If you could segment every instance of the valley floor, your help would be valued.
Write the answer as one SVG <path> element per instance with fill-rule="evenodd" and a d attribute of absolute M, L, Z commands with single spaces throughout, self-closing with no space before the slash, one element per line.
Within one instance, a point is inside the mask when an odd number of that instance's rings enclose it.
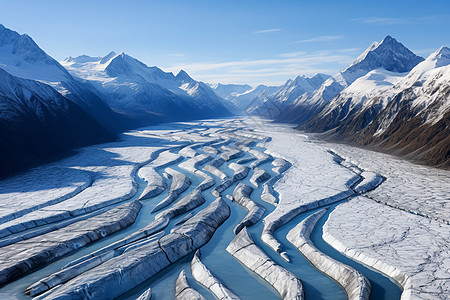
<path fill-rule="evenodd" d="M 28 299 L 105 298 L 136 299 L 150 289 L 154 299 L 190 299 L 197 297 L 226 299 L 344 299 L 348 298 L 373 299 L 447 299 L 450 292 L 450 172 L 413 164 L 391 156 L 348 146 L 328 143 L 300 133 L 286 125 L 275 125 L 256 118 L 239 118 L 165 124 L 126 132 L 118 142 L 81 148 L 76 155 L 0 181 L 0 299 Z"/>

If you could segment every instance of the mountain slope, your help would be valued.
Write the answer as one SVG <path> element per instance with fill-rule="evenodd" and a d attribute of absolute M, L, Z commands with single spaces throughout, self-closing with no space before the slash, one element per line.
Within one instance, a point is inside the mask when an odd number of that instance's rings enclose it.
<path fill-rule="evenodd" d="M 148 124 L 163 121 L 172 121 L 199 118 L 208 118 L 229 115 L 229 111 L 224 106 L 221 98 L 216 95 L 213 90 L 204 83 L 195 81 L 183 70 L 176 75 L 163 71 L 156 67 L 149 67 L 136 59 L 124 53 L 117 54 L 112 52 L 104 57 L 94 57 L 82 56 L 74 58 L 70 57 L 60 63 L 73 74 L 88 81 L 102 93 L 110 106 L 134 118 L 143 124 Z"/>
<path fill-rule="evenodd" d="M 22 78 L 40 81 L 49 85 L 58 90 L 61 94 L 74 102 L 102 124 L 106 128 L 112 132 L 119 130 L 117 116 L 101 98 L 97 95 L 95 90 L 91 85 L 71 76 L 59 63 L 48 55 L 26 34 L 21 35 L 0 25 L 0 67 L 15 76 Z"/>
<path fill-rule="evenodd" d="M 365 90 L 361 87 L 355 88 L 351 86 L 342 92 L 334 101 L 344 103 L 343 99 L 347 99 L 347 103 L 355 103 L 354 99 L 358 99 L 357 91 L 364 93 L 364 105 L 355 106 L 354 111 L 340 107 L 329 107 L 320 114 L 300 127 L 305 130 L 317 132 L 328 131 L 327 135 L 334 139 L 342 140 L 396 154 L 425 163 L 446 168 L 450 168 L 450 49 L 442 47 L 416 66 L 407 74 L 397 77 L 387 85 L 376 86 L 372 89 Z M 336 118 L 338 113 L 346 113 L 342 118 Z M 359 84 L 356 80 L 354 84 Z"/>
<path fill-rule="evenodd" d="M 238 95 L 242 94 L 252 89 L 252 87 L 248 85 L 226 84 L 222 84 L 218 83 L 216 84 L 211 84 L 209 85 L 214 91 L 217 95 L 227 100 L 231 100 L 232 99 Z"/>
<path fill-rule="evenodd" d="M 424 59 L 417 56 L 400 43 L 390 36 L 386 36 L 380 43 L 375 42 L 368 48 L 348 67 L 334 76 L 328 79 L 316 90 L 309 96 L 305 96 L 297 98 L 292 105 L 290 105 L 285 114 L 281 115 L 277 121 L 291 122 L 301 124 L 309 120 L 312 116 L 321 112 L 322 108 L 342 91 L 358 79 L 364 76 L 371 71 L 379 69 L 395 73 L 400 73 L 409 72 L 412 68 Z M 371 74 L 376 76 L 378 74 Z"/>
<path fill-rule="evenodd" d="M 106 131 L 101 125 L 76 104 L 66 98 L 49 86 L 36 81 L 23 79 L 13 76 L 0 68 L 0 165 L 0 177 L 4 177 L 27 167 L 49 160 L 75 147 L 112 140 L 113 136 Z"/>
<path fill-rule="evenodd" d="M 248 107 L 246 111 L 249 113 L 256 114 L 270 118 L 277 118 L 286 112 L 285 108 L 290 106 L 299 99 L 302 99 L 308 97 L 327 80 L 331 76 L 319 73 L 312 77 L 308 77 L 301 75 L 292 80 L 289 80 L 272 94 L 260 94 L 257 98 L 252 101 L 252 105 Z"/>

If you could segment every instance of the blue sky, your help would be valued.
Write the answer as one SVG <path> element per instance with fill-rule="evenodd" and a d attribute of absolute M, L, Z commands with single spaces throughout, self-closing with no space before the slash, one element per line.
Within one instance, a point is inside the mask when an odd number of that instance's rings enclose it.
<path fill-rule="evenodd" d="M 83 54 L 102 57 L 112 50 L 119 52 L 123 51 L 151 66 L 155 65 L 167 71 L 177 72 L 183 68 L 196 79 L 208 82 L 263 84 L 279 84 L 299 74 L 310 75 L 319 72 L 333 74 L 344 68 L 374 41 L 381 41 L 388 33 L 419 55 L 426 56 L 443 45 L 450 46 L 450 1 L 402 1 L 263 1 L 202 1 L 198 0 L 134 1 L 46 1 L 0 0 L 0 23 L 20 33 L 28 33 L 49 54 L 58 60 Z"/>

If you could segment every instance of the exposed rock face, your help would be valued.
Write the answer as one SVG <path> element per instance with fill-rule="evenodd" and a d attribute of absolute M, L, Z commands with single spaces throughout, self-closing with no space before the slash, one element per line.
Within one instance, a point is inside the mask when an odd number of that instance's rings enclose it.
<path fill-rule="evenodd" d="M 174 262 L 197 249 L 209 241 L 215 231 L 230 215 L 230 209 L 224 200 L 219 198 L 195 216 L 179 227 L 174 228 L 171 233 L 156 241 L 134 249 L 123 255 L 115 257 L 95 268 L 88 271 L 62 286 L 56 288 L 38 299 L 72 299 L 81 298 L 85 295 L 97 299 L 113 299 L 143 282 Z"/>
<path fill-rule="evenodd" d="M 0 170 L 0 179 L 16 172 L 37 164 L 45 162 L 74 148 L 91 144 L 110 141 L 115 138 L 80 106 L 60 94 L 48 85 L 32 80 L 27 80 L 13 76 L 0 68 L 0 162 L 2 166 Z"/>
<path fill-rule="evenodd" d="M 207 298 L 205 298 L 197 291 L 190 286 L 187 280 L 186 275 L 184 270 L 182 270 L 176 280 L 175 287 L 175 299 L 178 300 L 204 300 Z"/>
<path fill-rule="evenodd" d="M 218 280 L 206 267 L 200 260 L 200 252 L 198 249 L 191 262 L 191 269 L 193 277 L 201 284 L 211 291 L 216 298 L 222 300 L 239 300 L 240 298 L 236 295 Z"/>
<path fill-rule="evenodd" d="M 280 295 L 283 299 L 304 299 L 304 289 L 301 281 L 293 274 L 287 270 L 273 262 L 254 242 L 250 236 L 246 228 L 243 228 L 233 240 L 226 249 L 234 257 L 251 270 L 260 276 L 277 290 Z"/>
<path fill-rule="evenodd" d="M 0 272 L 0 285 L 5 284 L 21 276 L 27 272 L 53 261 L 62 256 L 124 228 L 130 225 L 134 222 L 141 207 L 141 205 L 137 200 L 118 207 L 99 215 L 70 225 L 46 234 L 7 246 L 0 249 L 0 259 L 1 263 Z"/>
<path fill-rule="evenodd" d="M 288 233 L 286 237 L 316 268 L 330 277 L 341 285 L 347 293 L 349 300 L 366 299 L 366 300 L 370 298 L 371 286 L 370 282 L 364 275 L 352 268 L 328 256 L 316 248 L 310 239 L 310 235 L 316 223 L 323 215 L 327 211 L 323 209 L 311 215 L 301 222 Z"/>
<path fill-rule="evenodd" d="M 291 105 L 285 108 L 278 118 L 278 121 L 291 122 L 297 124 L 302 124 L 314 118 L 321 113 L 324 108 L 331 102 L 344 90 L 358 79 L 366 75 L 371 71 L 379 69 L 387 71 L 399 73 L 408 72 L 424 59 L 413 53 L 403 45 L 390 36 L 386 36 L 380 43 L 375 42 L 368 48 L 348 67 L 332 77 L 324 81 L 322 85 L 309 95 L 302 95 L 294 100 Z M 336 114 L 328 121 L 334 121 Z"/>
<path fill-rule="evenodd" d="M 443 47 L 418 64 L 406 74 L 393 74 L 383 70 L 374 70 L 345 89 L 307 122 L 300 125 L 300 129 L 312 132 L 324 133 L 323 136 L 334 141 L 345 142 L 392 154 L 403 156 L 417 162 L 450 169 L 450 154 L 447 150 L 450 144 L 449 136 L 450 128 L 450 58 L 450 49 Z M 380 75 L 384 80 L 379 80 Z"/>

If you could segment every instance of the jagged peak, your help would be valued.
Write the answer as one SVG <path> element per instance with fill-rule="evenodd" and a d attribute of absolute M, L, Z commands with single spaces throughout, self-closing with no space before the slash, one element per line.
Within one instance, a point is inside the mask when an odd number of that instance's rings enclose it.
<path fill-rule="evenodd" d="M 10 44 L 13 44 L 20 36 L 20 34 L 15 31 L 11 30 L 0 24 L 0 47 Z"/>
<path fill-rule="evenodd" d="M 100 57 L 94 57 L 87 55 L 81 55 L 74 57 L 70 56 L 64 59 L 64 62 L 72 62 L 81 63 L 98 61 L 102 58 Z"/>
<path fill-rule="evenodd" d="M 441 46 L 434 54 L 437 56 L 450 56 L 450 48 L 449 48 L 445 46 Z"/>
<path fill-rule="evenodd" d="M 188 73 L 183 70 L 180 70 L 176 76 L 176 77 L 178 80 L 189 81 L 194 81 L 188 74 Z"/>
<path fill-rule="evenodd" d="M 445 66 L 450 64 L 450 50 L 447 46 L 443 46 L 429 56 L 427 57 L 426 61 L 433 62 L 434 62 L 434 67 L 440 67 Z"/>
<path fill-rule="evenodd" d="M 387 43 L 395 42 L 399 43 L 398 42 L 396 39 L 389 35 L 387 35 L 382 41 L 380 44 Z"/>
<path fill-rule="evenodd" d="M 117 53 L 113 51 L 110 52 L 100 60 L 100 63 L 103 64 L 107 62 L 114 57 L 117 56 Z"/>
<path fill-rule="evenodd" d="M 375 42 L 368 48 L 347 68 L 341 73 L 355 73 L 359 70 L 367 72 L 379 68 L 394 72 L 408 72 L 424 59 L 421 57 L 416 55 L 401 43 L 389 35 L 388 35 L 379 43 Z"/>

